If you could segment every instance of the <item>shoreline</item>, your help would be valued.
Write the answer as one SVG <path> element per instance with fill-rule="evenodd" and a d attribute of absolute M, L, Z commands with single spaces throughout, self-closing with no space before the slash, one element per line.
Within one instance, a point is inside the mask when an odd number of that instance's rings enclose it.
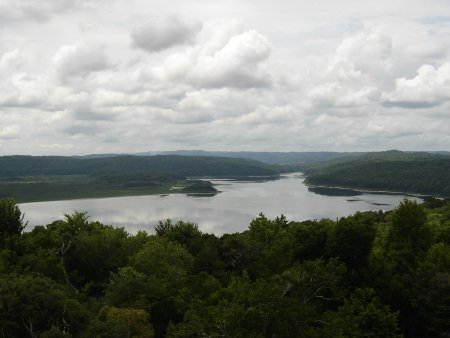
<path fill-rule="evenodd" d="M 350 190 L 361 193 L 374 193 L 390 195 L 405 195 L 413 197 L 423 198 L 428 197 L 442 197 L 431 194 L 428 194 L 408 192 L 397 191 L 383 190 L 378 190 L 359 188 L 340 186 L 321 185 L 309 184 L 304 182 L 305 186 L 313 188 L 324 188 L 342 190 Z"/>

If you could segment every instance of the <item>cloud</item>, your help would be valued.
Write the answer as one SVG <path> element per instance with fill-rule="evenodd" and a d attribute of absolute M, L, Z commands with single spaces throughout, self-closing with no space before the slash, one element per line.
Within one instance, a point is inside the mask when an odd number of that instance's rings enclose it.
<path fill-rule="evenodd" d="M 0 107 L 33 107 L 46 105 L 49 99 L 48 84 L 42 77 L 35 76 L 22 69 L 26 63 L 26 61 L 22 54 L 18 49 L 15 49 L 7 52 L 0 56 Z"/>
<path fill-rule="evenodd" d="M 338 45 L 332 55 L 327 59 L 314 61 L 318 64 L 311 63 L 316 66 L 308 72 L 308 81 L 303 84 L 305 94 L 303 98 L 305 105 L 310 108 L 310 115 L 319 112 L 324 108 L 333 109 L 333 113 L 340 116 L 354 116 L 367 113 L 359 108 L 373 104 L 379 100 L 380 90 L 387 84 L 395 65 L 392 56 L 392 44 L 391 37 L 384 33 L 382 29 L 373 25 L 366 25 L 362 30 L 344 38 Z"/>
<path fill-rule="evenodd" d="M 308 91 L 307 97 L 313 105 L 319 107 L 356 107 L 368 104 L 377 97 L 377 91 L 376 87 L 353 88 L 345 85 L 339 82 L 328 82 L 317 86 Z"/>
<path fill-rule="evenodd" d="M 240 116 L 249 113 L 254 107 L 254 97 L 261 94 L 258 92 L 246 93 L 228 88 L 223 88 L 213 89 L 202 89 L 188 92 L 182 100 L 174 108 L 184 114 L 184 123 L 189 122 L 191 117 L 196 122 L 208 122 L 224 118 Z"/>
<path fill-rule="evenodd" d="M 0 74 L 5 73 L 10 73 L 14 71 L 18 70 L 23 63 L 23 59 L 21 54 L 18 49 L 17 49 L 10 51 L 3 54 L 0 58 Z"/>
<path fill-rule="evenodd" d="M 384 93 L 382 98 L 385 106 L 396 106 L 406 108 L 427 108 L 437 106 L 450 99 L 450 62 L 446 62 L 437 68 L 431 65 L 423 65 L 418 69 L 415 77 L 411 79 L 403 78 L 396 79 L 395 88 L 393 92 Z"/>
<path fill-rule="evenodd" d="M 80 106 L 71 109 L 71 112 L 76 120 L 87 121 L 110 121 L 115 119 L 115 115 L 110 111 L 109 110 L 106 114 L 105 112 L 97 111 L 91 107 L 87 106 L 86 107 Z"/>
<path fill-rule="evenodd" d="M 71 80 L 72 79 L 78 79 L 86 77 L 91 73 L 111 68 L 113 67 L 106 55 L 104 48 L 101 46 L 89 45 L 82 43 L 77 43 L 75 44 L 62 46 L 54 56 L 53 59 L 57 76 L 63 83 Z"/>
<path fill-rule="evenodd" d="M 188 71 L 188 76 L 193 82 L 210 87 L 216 87 L 227 86 L 240 88 L 259 87 L 263 87 L 269 85 L 269 76 L 259 67 L 260 63 L 268 58 L 270 54 L 270 48 L 267 39 L 256 31 L 251 30 L 232 37 L 227 44 L 213 55 L 202 55 L 197 61 L 192 70 Z"/>
<path fill-rule="evenodd" d="M 7 107 L 27 107 L 31 108 L 36 107 L 48 106 L 49 102 L 50 94 L 47 84 L 40 79 L 23 72 L 15 72 L 8 77 L 6 81 L 0 83 L 0 106 Z"/>
<path fill-rule="evenodd" d="M 0 128 L 0 139 L 12 139 L 16 138 L 20 136 L 20 129 L 19 125 L 11 125 Z"/>
<path fill-rule="evenodd" d="M 0 0 L 0 62 L 0 146 L 3 153 L 66 154 L 105 152 L 125 152 L 188 148 L 243 150 L 373 150 L 386 148 L 445 149 L 448 145 L 450 94 L 448 68 L 450 52 L 450 26 L 445 22 L 422 22 L 419 16 L 447 15 L 450 7 L 438 4 L 442 0 L 432 0 L 427 6 L 415 0 L 404 12 L 405 6 L 399 0 L 363 5 L 354 0 L 345 5 L 324 3 L 314 6 L 292 1 L 281 6 L 269 1 L 247 1 L 239 2 L 186 0 L 176 4 L 177 16 L 167 16 L 174 12 L 174 2 L 158 0 L 109 1 L 99 0 Z"/>
<path fill-rule="evenodd" d="M 382 27 L 368 24 L 362 31 L 354 35 L 348 37 L 344 39 L 337 49 L 334 57 L 331 62 L 330 67 L 345 74 L 345 69 L 350 69 L 354 75 L 359 71 L 370 76 L 374 79 L 379 79 L 379 78 L 390 74 L 394 66 L 392 55 L 392 38 L 382 30 Z"/>
<path fill-rule="evenodd" d="M 63 129 L 64 133 L 74 137 L 79 137 L 97 135 L 101 134 L 100 132 L 102 128 L 96 125 L 91 122 L 86 122 L 88 123 L 74 123 L 70 125 Z"/>
<path fill-rule="evenodd" d="M 158 52 L 174 46 L 186 44 L 192 41 L 196 35 L 200 31 L 201 25 L 197 22 L 189 23 L 182 21 L 178 16 L 170 16 L 161 21 L 151 22 L 144 26 L 133 29 L 131 36 L 133 46 L 150 52 Z"/>
<path fill-rule="evenodd" d="M 270 56 L 271 48 L 266 38 L 255 30 L 244 30 L 239 22 L 233 21 L 217 26 L 213 25 L 206 28 L 202 35 L 202 41 L 182 52 L 172 54 L 167 57 L 162 67 L 158 67 L 153 70 L 153 76 L 172 81 L 187 83 L 199 88 L 217 88 L 228 87 L 244 89 L 270 86 L 271 79 L 263 64 Z"/>
<path fill-rule="evenodd" d="M 84 5 L 95 0 L 42 0 L 38 1 L 32 0 L 3 0 L 4 4 L 0 4 L 0 22 L 12 22 L 31 21 L 44 22 L 50 20 L 51 16 L 74 10 L 72 9 L 80 8 Z"/>
<path fill-rule="evenodd" d="M 267 125 L 292 123 L 292 121 L 299 117 L 299 113 L 296 113 L 296 109 L 290 105 L 285 106 L 269 107 L 263 106 L 259 106 L 252 112 L 248 114 L 242 116 L 237 119 L 235 123 L 242 123 L 247 125 L 252 126 L 263 124 Z M 303 124 L 300 118 L 297 123 Z"/>

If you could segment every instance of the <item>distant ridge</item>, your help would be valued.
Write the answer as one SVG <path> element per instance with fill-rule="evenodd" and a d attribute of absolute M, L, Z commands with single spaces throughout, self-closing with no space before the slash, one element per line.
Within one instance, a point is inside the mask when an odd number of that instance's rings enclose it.
<path fill-rule="evenodd" d="M 93 154 L 81 156 L 73 156 L 80 158 L 102 158 L 119 156 L 124 155 L 147 156 L 166 155 L 172 155 L 202 157 L 216 157 L 237 158 L 250 159 L 270 164 L 284 165 L 301 164 L 307 164 L 321 162 L 350 157 L 357 157 L 377 152 L 333 152 L 329 151 L 311 152 L 267 152 L 245 151 L 216 151 L 194 150 L 177 150 L 173 151 L 153 151 L 125 154 Z M 450 156 L 450 152 L 446 151 L 430 151 L 422 153 L 437 154 L 446 156 Z M 418 153 L 416 152 L 403 152 L 406 153 Z"/>
<path fill-rule="evenodd" d="M 131 155 L 105 156 L 70 157 L 58 156 L 27 156 L 17 155 L 0 157 L 0 177 L 11 176 L 69 175 L 98 175 L 122 173 L 137 173 L 148 172 L 157 173 L 179 177 L 194 176 L 235 176 L 258 175 L 277 175 L 279 171 L 278 167 L 248 159 L 242 159 L 218 157 L 191 157 L 175 155 L 135 156 Z"/>
<path fill-rule="evenodd" d="M 235 158 L 241 158 L 250 159 L 270 164 L 286 165 L 287 164 L 301 164 L 325 161 L 346 156 L 358 156 L 365 153 L 348 152 L 343 153 L 337 152 L 252 152 L 248 151 L 236 152 L 214 151 L 210 151 L 192 150 L 194 151 L 178 150 L 180 151 L 164 152 L 161 154 L 188 156 L 207 156 Z M 144 153 L 138 155 L 144 155 Z"/>

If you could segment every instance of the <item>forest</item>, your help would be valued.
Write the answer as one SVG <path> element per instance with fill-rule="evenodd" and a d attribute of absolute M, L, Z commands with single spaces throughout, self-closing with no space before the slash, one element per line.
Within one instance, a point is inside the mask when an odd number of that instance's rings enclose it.
<path fill-rule="evenodd" d="M 446 197 L 450 197 L 450 156 L 446 155 L 415 152 L 411 153 L 396 151 L 386 151 L 388 152 L 369 153 L 362 156 L 347 158 L 341 158 L 325 162 L 312 164 L 302 168 L 307 175 L 306 184 L 316 186 L 332 186 L 363 189 L 435 195 Z"/>
<path fill-rule="evenodd" d="M 55 175 L 104 175 L 150 171 L 156 173 L 170 175 L 180 178 L 188 176 L 209 176 L 213 175 L 226 176 L 263 175 L 273 175 L 278 173 L 277 167 L 252 160 L 231 158 L 215 157 L 165 155 L 147 156 L 136 156 L 126 155 L 98 158 L 92 158 L 57 156 L 17 156 L 0 156 L 0 177 Z"/>
<path fill-rule="evenodd" d="M 263 176 L 269 178 L 278 178 L 281 173 L 294 172 L 305 172 L 306 182 L 314 192 L 325 187 L 338 187 L 432 195 L 450 197 L 450 157 L 448 153 L 436 154 L 429 153 L 392 151 L 367 153 L 340 153 L 326 152 L 292 153 L 223 152 L 180 151 L 164 155 L 91 155 L 78 157 L 56 156 L 0 156 L 0 198 L 14 198 L 19 203 L 70 199 L 177 193 L 213 193 L 218 191 L 210 184 L 190 180 L 194 178 L 245 178 Z"/>
<path fill-rule="evenodd" d="M 334 220 L 326 219 L 303 221 L 288 220 L 282 215 L 272 220 L 261 214 L 252 221 L 245 232 L 217 236 L 200 231 L 197 225 L 187 222 L 160 221 L 152 235 L 142 231 L 135 234 L 91 219 L 86 213 L 76 212 L 49 224 L 27 229 L 21 211 L 13 199 L 0 199 L 0 330 L 3 337 L 289 337 L 450 337 L 450 200 L 430 198 L 423 204 L 405 200 L 394 210 L 387 212 L 362 212 Z"/>
<path fill-rule="evenodd" d="M 367 154 L 362 152 L 297 152 L 263 152 L 241 151 L 214 151 L 192 150 L 179 150 L 177 151 L 170 151 L 158 152 L 159 155 L 174 155 L 191 156 L 216 157 L 237 158 L 250 159 L 269 164 L 283 165 L 304 164 L 314 163 L 332 160 L 345 157 L 346 158 Z M 153 152 L 136 153 L 135 155 L 144 156 L 150 156 L 157 155 Z M 111 154 L 107 155 L 100 155 L 103 156 L 111 156 Z"/>
<path fill-rule="evenodd" d="M 209 183 L 190 180 L 189 177 L 230 177 L 253 176 L 277 176 L 284 168 L 246 159 L 207 157 L 196 157 L 160 155 L 148 157 L 123 155 L 124 156 L 98 157 L 26 156 L 8 156 L 0 157 L 0 198 L 13 198 L 19 202 L 43 201 L 84 198 L 161 194 L 182 192 L 197 193 L 213 193 L 218 191 Z M 173 190 L 174 185 L 181 189 Z"/>

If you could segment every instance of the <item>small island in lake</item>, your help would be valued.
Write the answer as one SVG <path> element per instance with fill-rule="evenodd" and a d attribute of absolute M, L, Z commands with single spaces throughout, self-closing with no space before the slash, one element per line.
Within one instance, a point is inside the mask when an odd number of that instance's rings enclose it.
<path fill-rule="evenodd" d="M 213 185 L 211 182 L 202 180 L 191 180 L 193 181 L 188 181 L 189 183 L 190 184 L 180 190 L 181 192 L 186 193 L 206 193 L 210 194 L 213 193 L 217 193 L 218 191 Z"/>

